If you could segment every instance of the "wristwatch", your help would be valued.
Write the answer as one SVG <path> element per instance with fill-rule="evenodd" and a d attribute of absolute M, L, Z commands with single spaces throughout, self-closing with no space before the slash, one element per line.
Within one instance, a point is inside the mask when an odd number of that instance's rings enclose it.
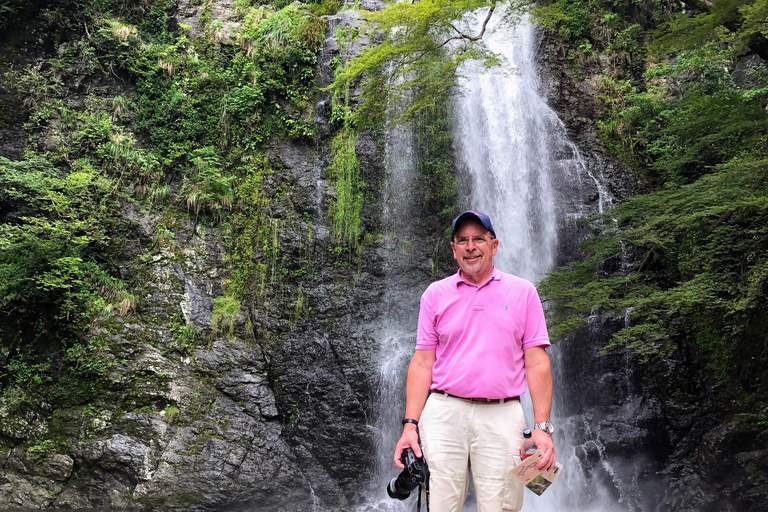
<path fill-rule="evenodd" d="M 543 422 L 534 424 L 534 429 L 539 429 L 544 430 L 547 434 L 551 436 L 553 433 L 555 429 L 553 424 L 549 421 L 545 421 Z"/>

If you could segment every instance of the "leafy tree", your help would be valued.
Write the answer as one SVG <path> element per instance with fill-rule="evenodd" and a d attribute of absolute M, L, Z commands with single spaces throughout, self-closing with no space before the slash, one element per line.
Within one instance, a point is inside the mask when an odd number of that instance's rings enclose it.
<path fill-rule="evenodd" d="M 439 98 L 454 91 L 458 80 L 461 64 L 471 59 L 479 60 L 489 67 L 499 62 L 499 57 L 486 49 L 482 40 L 493 18 L 501 19 L 496 23 L 515 23 L 531 4 L 525 0 L 511 0 L 503 2 L 495 0 L 422 0 L 415 2 L 395 3 L 378 12 L 364 12 L 366 23 L 358 37 L 368 37 L 374 40 L 383 37 L 383 41 L 365 48 L 360 55 L 350 59 L 338 73 L 330 89 L 337 93 L 344 93 L 347 84 L 362 80 L 364 102 L 360 106 L 355 116 L 368 122 L 382 122 L 387 102 L 402 102 L 405 107 L 398 119 L 407 119 L 425 108 L 435 106 Z"/>
<path fill-rule="evenodd" d="M 594 236 L 583 245 L 584 260 L 559 269 L 541 283 L 541 291 L 550 302 L 550 322 L 555 336 L 562 337 L 585 325 L 593 313 L 601 311 L 626 320 L 608 348 L 627 345 L 651 362 L 681 349 L 693 353 L 708 368 L 737 411 L 765 399 L 768 388 L 762 369 L 768 356 L 768 339 L 765 335 L 768 255 L 768 112 L 768 82 L 763 65 L 752 69 L 747 80 L 735 81 L 736 60 L 748 47 L 742 43 L 756 27 L 745 22 L 726 30 L 724 12 L 741 13 L 744 20 L 754 20 L 747 14 L 761 11 L 762 1 L 729 4 L 697 14 L 683 14 L 661 24 L 661 29 L 637 39 L 651 49 L 655 61 L 638 80 L 604 77 L 599 100 L 604 116 L 598 123 L 600 135 L 614 153 L 646 177 L 655 190 L 628 199 L 591 223 Z"/>
<path fill-rule="evenodd" d="M 18 372 L 27 367 L 22 361 L 31 361 L 37 364 L 59 351 L 71 349 L 78 345 L 80 336 L 94 318 L 109 304 L 119 305 L 123 300 L 134 300 L 127 292 L 125 283 L 111 275 L 105 268 L 105 259 L 110 243 L 110 231 L 115 228 L 117 213 L 113 193 L 114 183 L 86 161 L 80 161 L 65 177 L 44 158 L 13 162 L 0 157 L 0 291 L 0 346 L 6 369 L 0 380 L 27 379 Z"/>
<path fill-rule="evenodd" d="M 674 41 L 682 49 L 690 49 L 695 44 L 701 44 L 712 40 L 719 27 L 723 27 L 737 37 L 737 51 L 749 51 L 768 61 L 768 2 L 764 0 L 753 1 L 745 0 L 732 0 L 713 2 L 706 0 L 684 0 L 684 3 L 701 14 L 690 17 L 682 13 L 663 28 L 667 33 L 659 41 L 662 45 Z"/>

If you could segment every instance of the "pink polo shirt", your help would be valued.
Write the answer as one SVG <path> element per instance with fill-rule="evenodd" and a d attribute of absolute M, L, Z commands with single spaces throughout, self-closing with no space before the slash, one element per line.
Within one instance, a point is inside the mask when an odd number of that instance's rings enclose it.
<path fill-rule="evenodd" d="M 529 348 L 550 345 L 542 305 L 535 287 L 530 281 L 502 272 L 495 268 L 491 278 L 479 287 L 461 277 L 459 272 L 442 280 L 432 283 L 421 297 L 416 350 L 436 350 L 436 361 L 433 367 L 431 389 L 439 389 L 458 396 L 467 397 L 502 398 L 523 395 L 526 385 L 523 351 Z"/>

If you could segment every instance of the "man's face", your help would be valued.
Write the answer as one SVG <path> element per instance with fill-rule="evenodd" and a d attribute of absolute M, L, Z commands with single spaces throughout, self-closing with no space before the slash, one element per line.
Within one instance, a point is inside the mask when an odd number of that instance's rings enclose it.
<path fill-rule="evenodd" d="M 492 259 L 495 255 L 498 247 L 498 239 L 491 239 L 491 233 L 478 220 L 470 219 L 460 225 L 451 243 L 453 254 L 463 273 L 463 277 L 476 284 L 480 284 L 489 278 L 493 270 Z"/>

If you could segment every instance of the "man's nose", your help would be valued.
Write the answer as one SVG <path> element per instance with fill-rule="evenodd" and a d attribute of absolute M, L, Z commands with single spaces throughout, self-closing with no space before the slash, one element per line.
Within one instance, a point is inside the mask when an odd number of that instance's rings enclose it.
<path fill-rule="evenodd" d="M 470 237 L 467 242 L 467 250 L 471 250 L 475 248 L 476 247 L 474 241 L 472 237 Z"/>

